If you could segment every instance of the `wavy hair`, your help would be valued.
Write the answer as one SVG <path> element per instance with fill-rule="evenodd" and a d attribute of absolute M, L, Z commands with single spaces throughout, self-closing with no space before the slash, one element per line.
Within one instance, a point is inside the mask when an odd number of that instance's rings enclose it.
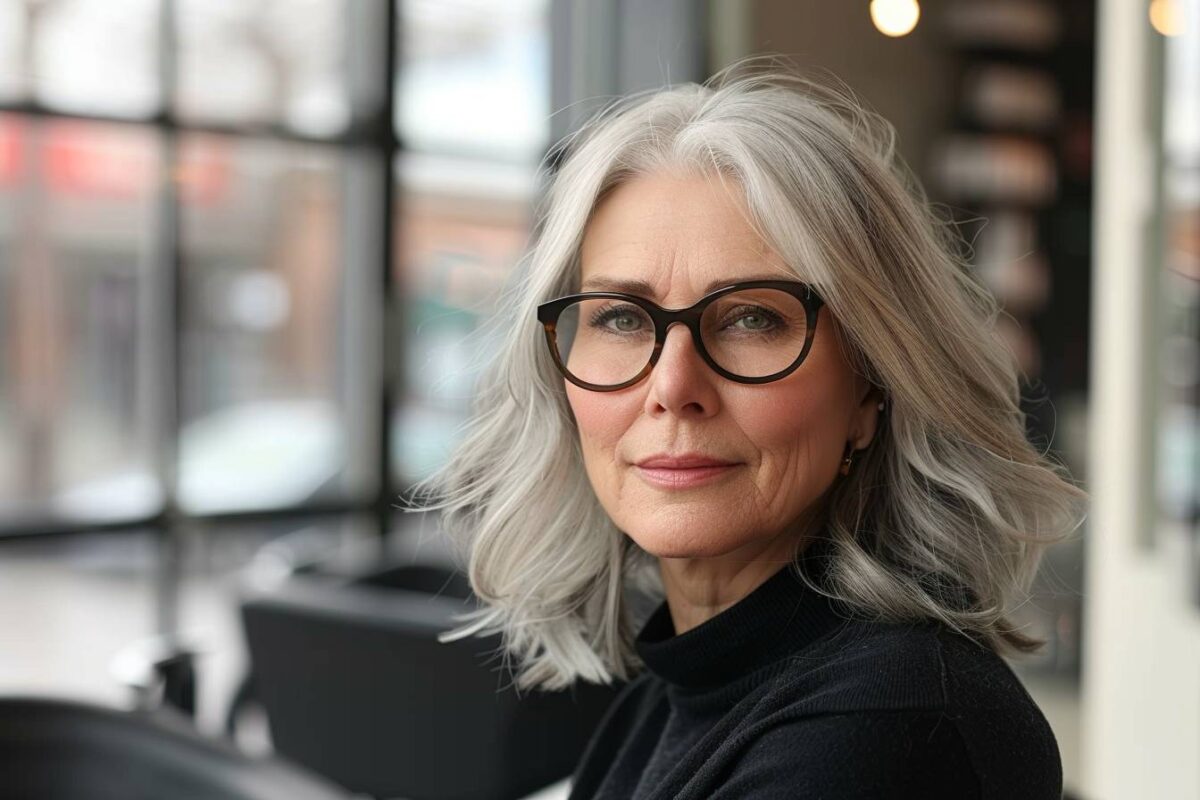
<path fill-rule="evenodd" d="M 442 531 L 456 544 L 480 604 L 440 640 L 501 633 L 503 656 L 518 661 L 517 688 L 564 688 L 578 679 L 603 683 L 628 678 L 638 666 L 627 587 L 662 594 L 655 559 L 614 526 L 589 485 L 561 377 L 551 360 L 534 310 L 539 303 L 579 290 L 579 249 L 590 215 L 605 192 L 633 176 L 668 169 L 730 178 L 745 195 L 755 228 L 801 279 L 814 284 L 843 328 L 850 363 L 886 394 L 886 408 L 871 446 L 827 494 L 823 537 L 832 541 L 829 571 L 819 590 L 872 618 L 894 621 L 936 619 L 1007 656 L 1034 650 L 1043 643 L 1024 635 L 1009 619 L 1025 599 L 1046 546 L 1068 537 L 1082 520 L 1085 494 L 1026 440 L 1016 361 L 994 331 L 997 303 L 964 262 L 961 239 L 933 210 L 920 186 L 895 153 L 893 128 L 842 88 L 803 77 L 776 56 L 740 61 L 700 85 L 690 83 L 618 98 L 557 146 L 542 164 L 549 183 L 537 210 L 538 235 L 504 290 L 489 326 L 501 341 L 482 371 L 464 435 L 443 468 L 413 488 L 414 510 L 440 510 Z M 967 587 L 966 602 L 952 600 L 954 587 Z"/>

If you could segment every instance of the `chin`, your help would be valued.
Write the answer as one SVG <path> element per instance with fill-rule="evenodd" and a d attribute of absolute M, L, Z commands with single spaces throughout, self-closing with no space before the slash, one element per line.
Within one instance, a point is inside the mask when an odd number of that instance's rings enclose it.
<path fill-rule="evenodd" d="M 704 558 L 722 556 L 746 542 L 732 538 L 724 531 L 716 531 L 709 527 L 707 534 L 695 526 L 676 524 L 650 530 L 643 525 L 627 533 L 645 552 L 660 558 Z"/>

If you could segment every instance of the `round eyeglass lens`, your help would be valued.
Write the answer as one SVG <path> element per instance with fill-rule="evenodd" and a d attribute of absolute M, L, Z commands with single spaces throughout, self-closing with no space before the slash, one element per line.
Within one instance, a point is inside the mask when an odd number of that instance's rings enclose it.
<path fill-rule="evenodd" d="M 777 289 L 762 288 L 742 290 L 721 296 L 708 306 L 701 319 L 702 338 L 706 349 L 714 361 L 724 369 L 738 376 L 750 378 L 765 377 L 787 369 L 800 357 L 808 336 L 808 319 L 805 304 L 793 294 Z"/>
<path fill-rule="evenodd" d="M 759 288 L 741 290 L 721 296 L 707 306 L 701 318 L 702 341 L 710 356 L 720 367 L 739 377 L 754 378 L 765 377 L 787 369 L 799 358 L 806 342 L 809 323 L 804 303 L 792 294 L 778 289 Z M 587 298 L 563 308 L 555 329 L 555 342 L 560 358 L 572 376 L 583 382 L 603 386 L 614 386 L 633 379 L 649 362 L 654 349 L 655 335 L 653 320 L 641 306 L 616 298 Z"/>
<path fill-rule="evenodd" d="M 561 311 L 555 330 L 555 343 L 560 359 L 571 375 L 582 382 L 605 386 L 618 385 L 635 377 L 649 361 L 654 349 L 655 335 L 653 320 L 641 306 L 616 298 L 590 298 L 573 303 Z"/>

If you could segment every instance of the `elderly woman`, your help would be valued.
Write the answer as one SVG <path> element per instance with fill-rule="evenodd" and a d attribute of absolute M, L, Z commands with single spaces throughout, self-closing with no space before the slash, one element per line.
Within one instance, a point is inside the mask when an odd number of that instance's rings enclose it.
<path fill-rule="evenodd" d="M 1045 547 L 1078 527 L 1083 493 L 1026 442 L 1015 361 L 993 332 L 996 304 L 956 255 L 956 247 L 894 155 L 891 127 L 841 94 L 769 64 L 733 67 L 711 80 L 622 99 L 568 140 L 540 216 L 540 236 L 501 304 L 506 337 L 479 386 L 477 412 L 448 465 L 420 489 L 467 550 L 470 580 L 482 604 L 449 638 L 499 631 L 519 667 L 518 686 L 553 688 L 630 678 L 596 731 L 573 778 L 572 798 L 1059 798 L 1062 773 L 1056 741 L 1045 719 L 1002 657 L 1040 646 L 1012 624 Z M 631 587 L 655 592 L 662 602 L 637 630 L 628 605 Z"/>

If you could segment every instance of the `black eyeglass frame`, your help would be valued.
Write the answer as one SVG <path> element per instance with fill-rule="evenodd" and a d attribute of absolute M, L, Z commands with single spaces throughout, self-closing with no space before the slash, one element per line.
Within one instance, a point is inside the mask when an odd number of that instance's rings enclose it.
<path fill-rule="evenodd" d="M 764 384 L 784 378 L 801 365 L 811 349 L 823 300 L 811 286 L 803 282 L 784 280 L 759 280 L 730 284 L 703 297 L 690 307 L 672 310 L 666 309 L 643 297 L 618 292 L 589 292 L 569 295 L 540 304 L 537 308 L 537 319 L 543 326 L 547 343 L 555 365 L 565 378 L 581 388 L 599 392 L 617 391 L 636 384 L 648 376 L 660 357 L 670 326 L 680 322 L 690 330 L 695 347 L 707 365 L 718 374 L 731 381 L 747 384 Z M 788 367 L 770 375 L 759 377 L 746 377 L 733 374 L 716 363 L 704 346 L 700 326 L 703 313 L 711 302 L 725 295 L 738 291 L 759 288 L 775 289 L 787 292 L 803 302 L 806 314 L 806 338 L 800 354 Z M 632 379 L 616 385 L 599 385 L 580 380 L 569 372 L 562 360 L 556 344 L 556 328 L 559 316 L 566 307 L 580 300 L 606 298 L 625 300 L 638 306 L 649 315 L 655 325 L 655 343 L 646 366 Z"/>

